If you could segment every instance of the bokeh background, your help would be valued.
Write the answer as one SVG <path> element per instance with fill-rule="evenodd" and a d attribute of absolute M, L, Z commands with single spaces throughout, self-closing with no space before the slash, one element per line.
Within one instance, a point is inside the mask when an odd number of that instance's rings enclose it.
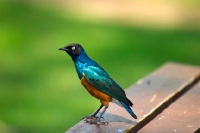
<path fill-rule="evenodd" d="M 0 3 L 0 133 L 55 133 L 64 132 L 78 122 L 84 116 L 91 113 L 99 107 L 100 102 L 94 98 L 90 96 L 82 86 L 75 71 L 73 62 L 67 54 L 57 49 L 70 43 L 75 42 L 82 44 L 89 56 L 95 60 L 125 89 L 166 62 L 172 61 L 200 66 L 200 1 L 196 0 L 154 0 L 150 1 L 146 0 L 83 0 L 85 1 L 71 0 L 31 0 L 27 1 L 19 0 L 1 0 Z"/>

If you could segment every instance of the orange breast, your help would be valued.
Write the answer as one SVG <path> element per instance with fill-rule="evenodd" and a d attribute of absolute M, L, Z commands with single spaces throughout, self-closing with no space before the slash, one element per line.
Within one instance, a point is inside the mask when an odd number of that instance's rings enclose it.
<path fill-rule="evenodd" d="M 84 75 L 81 80 L 82 85 L 86 88 L 89 93 L 96 98 L 99 99 L 104 106 L 108 106 L 109 102 L 112 101 L 112 97 L 111 97 L 104 93 L 98 90 L 91 85 L 89 83 L 85 77 Z"/>

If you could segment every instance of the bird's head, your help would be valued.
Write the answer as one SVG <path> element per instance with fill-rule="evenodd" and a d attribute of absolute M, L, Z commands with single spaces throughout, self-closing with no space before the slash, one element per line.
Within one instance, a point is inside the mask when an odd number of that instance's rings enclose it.
<path fill-rule="evenodd" d="M 60 50 L 62 50 L 67 52 L 70 56 L 75 55 L 80 55 L 82 50 L 83 49 L 81 45 L 76 43 L 72 43 L 74 44 L 70 44 L 62 48 L 57 49 Z"/>
<path fill-rule="evenodd" d="M 80 55 L 81 54 L 85 53 L 83 48 L 80 44 L 74 43 L 73 44 L 69 44 L 66 46 L 62 48 L 57 49 L 60 50 L 62 50 L 68 53 L 71 57 L 75 57 Z"/>

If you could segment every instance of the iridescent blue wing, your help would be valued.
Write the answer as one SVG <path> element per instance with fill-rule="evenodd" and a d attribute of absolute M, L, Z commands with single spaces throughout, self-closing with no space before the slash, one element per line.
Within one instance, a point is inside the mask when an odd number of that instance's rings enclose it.
<path fill-rule="evenodd" d="M 97 89 L 102 92 L 114 98 L 123 102 L 124 102 L 130 106 L 132 106 L 132 102 L 126 98 L 125 92 L 123 90 L 113 79 L 109 77 L 109 76 L 102 68 L 94 66 L 88 66 L 84 69 L 83 73 L 89 83 Z"/>

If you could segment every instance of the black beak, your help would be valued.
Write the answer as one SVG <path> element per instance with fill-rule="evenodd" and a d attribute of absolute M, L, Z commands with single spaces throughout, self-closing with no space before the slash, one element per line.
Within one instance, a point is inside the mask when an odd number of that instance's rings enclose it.
<path fill-rule="evenodd" d="M 61 50 L 68 51 L 68 49 L 64 48 L 60 48 L 57 50 Z"/>

